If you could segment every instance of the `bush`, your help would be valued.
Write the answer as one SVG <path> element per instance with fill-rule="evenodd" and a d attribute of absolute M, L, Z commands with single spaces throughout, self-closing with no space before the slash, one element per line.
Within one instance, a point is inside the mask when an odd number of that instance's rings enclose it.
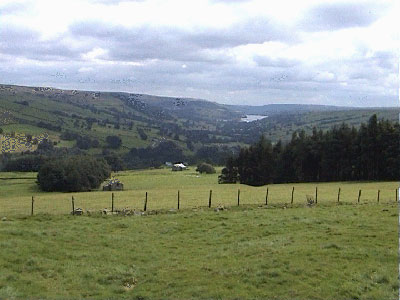
<path fill-rule="evenodd" d="M 202 164 L 198 165 L 196 171 L 200 173 L 212 174 L 216 173 L 215 169 L 212 165 L 205 163 L 200 163 Z"/>
<path fill-rule="evenodd" d="M 109 166 L 103 159 L 99 160 L 88 156 L 73 156 L 68 158 L 51 160 L 43 164 L 39 170 L 37 177 L 37 182 L 41 190 L 46 191 L 56 191 L 73 192 L 88 191 L 99 188 L 100 184 L 112 174 Z"/>
<path fill-rule="evenodd" d="M 117 171 L 124 170 L 125 166 L 124 162 L 120 156 L 114 153 L 110 153 L 106 155 L 105 154 L 104 158 L 110 167 L 113 172 Z"/>
<path fill-rule="evenodd" d="M 99 141 L 96 139 L 92 139 L 89 137 L 85 136 L 83 137 L 78 137 L 76 141 L 76 146 L 80 149 L 86 150 L 92 148 L 97 148 L 99 145 Z"/>
<path fill-rule="evenodd" d="M 52 152 L 54 149 L 54 145 L 52 141 L 48 139 L 44 139 L 43 141 L 38 144 L 37 152 Z"/>
<path fill-rule="evenodd" d="M 122 141 L 120 137 L 116 136 L 108 136 L 106 137 L 106 141 L 107 143 L 109 148 L 116 149 L 120 148 L 121 144 L 122 146 Z"/>

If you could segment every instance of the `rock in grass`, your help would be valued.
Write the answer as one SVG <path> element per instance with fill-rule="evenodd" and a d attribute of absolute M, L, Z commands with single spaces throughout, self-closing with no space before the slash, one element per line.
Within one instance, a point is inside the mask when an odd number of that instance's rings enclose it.
<path fill-rule="evenodd" d="M 7 217 L 4 217 L 0 220 L 4 221 L 7 221 Z"/>
<path fill-rule="evenodd" d="M 83 215 L 83 209 L 81 208 L 77 208 L 72 212 L 70 213 L 73 215 Z"/>
<path fill-rule="evenodd" d="M 112 214 L 111 210 L 107 209 L 108 208 L 103 208 L 105 209 L 101 210 L 101 213 L 105 215 L 109 215 Z"/>
<path fill-rule="evenodd" d="M 224 211 L 222 210 L 227 210 L 223 205 L 218 205 L 214 210 L 215 212 Z"/>

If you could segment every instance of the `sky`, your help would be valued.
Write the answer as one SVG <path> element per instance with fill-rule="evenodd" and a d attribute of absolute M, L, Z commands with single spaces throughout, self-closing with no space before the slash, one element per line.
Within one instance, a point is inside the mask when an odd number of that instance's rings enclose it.
<path fill-rule="evenodd" d="M 263 0 L 108 0 L 0 0 L 0 83 L 34 86 L 47 86 L 68 89 L 129 92 L 165 96 L 198 98 L 229 104 L 261 105 L 275 103 L 320 104 L 346 106 L 399 106 L 399 25 L 400 1 L 392 0 L 369 1 Z"/>

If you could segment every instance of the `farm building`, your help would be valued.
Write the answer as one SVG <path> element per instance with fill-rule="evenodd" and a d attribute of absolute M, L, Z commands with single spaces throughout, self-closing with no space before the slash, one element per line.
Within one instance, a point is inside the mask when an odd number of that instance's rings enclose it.
<path fill-rule="evenodd" d="M 182 163 L 176 163 L 172 165 L 172 171 L 182 171 L 187 169 L 187 166 Z"/>
<path fill-rule="evenodd" d="M 114 191 L 123 190 L 123 184 L 120 180 L 116 179 L 110 179 L 103 187 L 103 191 Z"/>

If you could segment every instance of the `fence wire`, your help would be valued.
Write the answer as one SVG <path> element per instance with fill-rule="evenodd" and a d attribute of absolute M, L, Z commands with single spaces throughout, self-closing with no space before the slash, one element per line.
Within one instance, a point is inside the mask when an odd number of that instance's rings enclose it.
<path fill-rule="evenodd" d="M 397 188 L 388 188 L 376 189 L 376 184 L 371 186 L 367 183 L 353 184 L 340 183 L 336 184 L 328 183 L 320 184 L 295 184 L 273 185 L 258 187 L 253 187 L 241 185 L 216 185 L 209 189 L 203 187 L 199 188 L 195 186 L 168 189 L 164 188 L 159 190 L 155 189 L 144 190 L 144 189 L 109 192 L 99 191 L 80 193 L 38 193 L 37 195 L 17 197 L 7 197 L 3 194 L 0 200 L 0 216 L 19 215 L 30 215 L 32 211 L 32 196 L 33 198 L 33 214 L 43 213 L 54 214 L 69 214 L 72 210 L 72 197 L 74 197 L 74 209 L 80 208 L 85 212 L 98 212 L 104 209 L 112 210 L 112 194 L 114 194 L 114 210 L 120 210 L 125 208 L 138 211 L 144 209 L 145 196 L 147 191 L 147 210 L 178 209 L 178 190 L 179 192 L 179 202 L 180 209 L 190 209 L 198 207 L 209 207 L 210 191 L 212 189 L 211 202 L 211 207 L 222 206 L 230 207 L 238 205 L 238 195 L 240 205 L 265 205 L 268 199 L 268 205 L 292 204 L 297 205 L 307 204 L 307 199 L 316 201 L 320 204 L 337 202 L 340 187 L 339 202 L 344 203 L 378 203 L 385 203 L 398 201 L 399 196 Z"/>

